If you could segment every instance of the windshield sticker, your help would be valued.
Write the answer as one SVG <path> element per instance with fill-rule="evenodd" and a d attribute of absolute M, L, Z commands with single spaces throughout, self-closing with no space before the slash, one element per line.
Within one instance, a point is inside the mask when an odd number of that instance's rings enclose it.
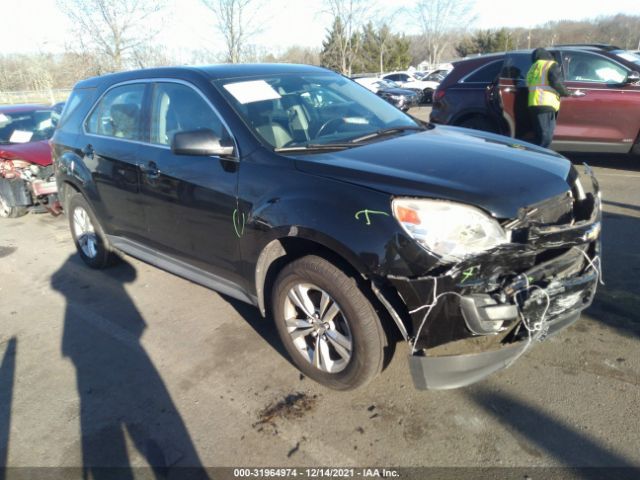
<path fill-rule="evenodd" d="M 250 103 L 268 100 L 276 100 L 282 98 L 265 80 L 255 80 L 257 81 L 238 82 L 224 85 L 224 87 L 236 100 L 242 104 Z"/>
<path fill-rule="evenodd" d="M 355 217 L 358 221 L 362 215 L 363 217 L 366 221 L 365 225 L 369 226 L 370 225 L 371 225 L 370 215 L 375 214 L 387 216 L 389 216 L 389 214 L 385 212 L 381 211 L 377 211 L 365 209 L 355 213 Z"/>
<path fill-rule="evenodd" d="M 15 130 L 12 134 L 9 140 L 10 143 L 26 143 L 30 141 L 33 135 L 33 132 L 29 131 Z"/>

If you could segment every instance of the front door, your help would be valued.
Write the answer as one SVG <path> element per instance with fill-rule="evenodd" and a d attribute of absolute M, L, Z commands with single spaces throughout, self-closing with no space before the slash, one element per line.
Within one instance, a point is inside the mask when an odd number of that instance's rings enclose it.
<path fill-rule="evenodd" d="M 176 132 L 191 131 L 205 128 L 212 130 L 222 139 L 230 139 L 230 135 L 209 102 L 193 87 L 187 84 L 167 81 L 155 83 L 151 95 L 150 126 L 150 145 L 145 147 L 140 157 L 141 189 L 144 198 L 149 236 L 154 247 L 174 257 L 219 276 L 241 283 L 238 273 L 239 245 L 236 230 L 244 227 L 239 223 L 235 225 L 233 221 L 237 205 L 237 187 L 239 162 L 212 156 L 175 155 L 170 148 L 172 139 Z"/>
<path fill-rule="evenodd" d="M 625 82 L 629 70 L 616 62 L 596 52 L 576 51 L 564 50 L 562 55 L 565 75 L 565 85 L 570 91 L 577 92 L 580 96 L 563 98 L 554 137 L 554 148 L 570 150 L 609 151 L 628 152 L 637 136 L 640 123 L 640 87 Z"/>

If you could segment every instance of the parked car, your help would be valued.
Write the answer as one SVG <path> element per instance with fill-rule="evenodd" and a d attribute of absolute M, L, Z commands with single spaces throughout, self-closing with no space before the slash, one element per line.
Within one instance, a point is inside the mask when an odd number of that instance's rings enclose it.
<path fill-rule="evenodd" d="M 384 75 L 382 78 L 393 81 L 400 85 L 403 88 L 407 88 L 421 91 L 423 95 L 422 102 L 428 104 L 432 103 L 434 91 L 438 88 L 439 83 L 434 81 L 426 81 L 418 79 L 413 72 L 403 71 L 399 72 L 394 72 Z"/>
<path fill-rule="evenodd" d="M 358 83 L 369 89 L 377 95 L 403 111 L 407 111 L 411 108 L 417 106 L 421 103 L 422 93 L 418 91 L 400 88 L 395 82 L 375 77 L 362 77 L 353 79 Z"/>
<path fill-rule="evenodd" d="M 42 105 L 12 105 L 8 106 L 0 106 L 0 218 L 14 218 L 24 215 L 33 209 L 44 211 L 48 210 L 55 214 L 59 213 L 50 147 L 48 141 L 52 135 L 59 117 L 50 107 Z"/>
<path fill-rule="evenodd" d="M 580 151 L 628 153 L 632 151 L 640 153 L 640 63 L 634 61 L 626 52 L 615 47 L 600 45 L 560 45 L 548 49 L 562 67 L 565 85 L 580 96 L 563 98 L 557 122 L 552 148 L 561 151 Z M 531 63 L 531 49 L 483 56 L 456 62 L 453 70 L 445 79 L 435 94 L 431 121 L 438 124 L 454 125 L 494 132 L 526 140 L 534 138 L 527 105 L 528 91 L 525 78 Z"/>
<path fill-rule="evenodd" d="M 347 78 L 318 67 L 291 65 L 243 65 L 154 69 L 125 72 L 81 81 L 75 86 L 52 141 L 57 182 L 78 254 L 90 268 L 105 268 L 114 261 L 114 252 L 123 252 L 252 305 L 271 318 L 292 361 L 308 377 L 335 389 L 356 388 L 376 377 L 399 336 L 411 344 L 411 370 L 417 388 L 450 388 L 468 385 L 508 365 L 539 340 L 574 322 L 595 294 L 599 263 L 600 198 L 593 174 L 581 175 L 563 156 L 525 143 L 482 132 L 420 123 Z"/>
<path fill-rule="evenodd" d="M 422 78 L 423 80 L 437 82 L 438 84 L 441 83 L 451 70 L 438 69 L 440 70 L 435 70 L 429 73 Z"/>

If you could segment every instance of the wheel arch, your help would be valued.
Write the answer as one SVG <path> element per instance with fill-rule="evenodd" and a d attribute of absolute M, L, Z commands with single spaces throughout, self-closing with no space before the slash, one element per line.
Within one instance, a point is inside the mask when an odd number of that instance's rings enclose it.
<path fill-rule="evenodd" d="M 399 333 L 404 340 L 408 339 L 407 330 L 411 324 L 406 314 L 393 306 L 394 302 L 388 300 L 388 294 L 383 294 L 375 285 L 355 256 L 346 255 L 314 239 L 299 236 L 295 237 L 288 236 L 274 239 L 263 248 L 256 264 L 255 273 L 255 287 L 258 304 L 261 314 L 265 317 L 270 310 L 271 292 L 276 278 L 280 271 L 289 263 L 306 255 L 314 255 L 319 256 L 329 261 L 341 269 L 356 281 L 379 315 L 383 327 L 389 338 L 397 338 Z M 391 324 L 396 327 L 390 329 Z"/>

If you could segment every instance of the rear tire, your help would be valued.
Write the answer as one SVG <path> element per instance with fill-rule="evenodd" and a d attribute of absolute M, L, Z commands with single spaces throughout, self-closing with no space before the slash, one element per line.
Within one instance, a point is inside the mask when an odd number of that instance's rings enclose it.
<path fill-rule="evenodd" d="M 456 125 L 461 127 L 466 128 L 478 130 L 499 134 L 499 130 L 496 124 L 486 117 L 477 115 L 466 119 Z"/>
<path fill-rule="evenodd" d="M 67 213 L 70 225 L 71 232 L 77 251 L 84 262 L 90 267 L 96 269 L 104 269 L 111 265 L 116 261 L 117 257 L 109 248 L 104 232 L 99 223 L 88 202 L 80 192 L 74 192 L 68 199 L 68 208 Z"/>
<path fill-rule="evenodd" d="M 368 384 L 383 368 L 386 337 L 374 308 L 354 280 L 333 264 L 319 256 L 305 256 L 285 266 L 276 279 L 272 293 L 272 307 L 274 320 L 281 339 L 294 364 L 308 377 L 328 387 L 338 390 L 349 390 Z"/>

